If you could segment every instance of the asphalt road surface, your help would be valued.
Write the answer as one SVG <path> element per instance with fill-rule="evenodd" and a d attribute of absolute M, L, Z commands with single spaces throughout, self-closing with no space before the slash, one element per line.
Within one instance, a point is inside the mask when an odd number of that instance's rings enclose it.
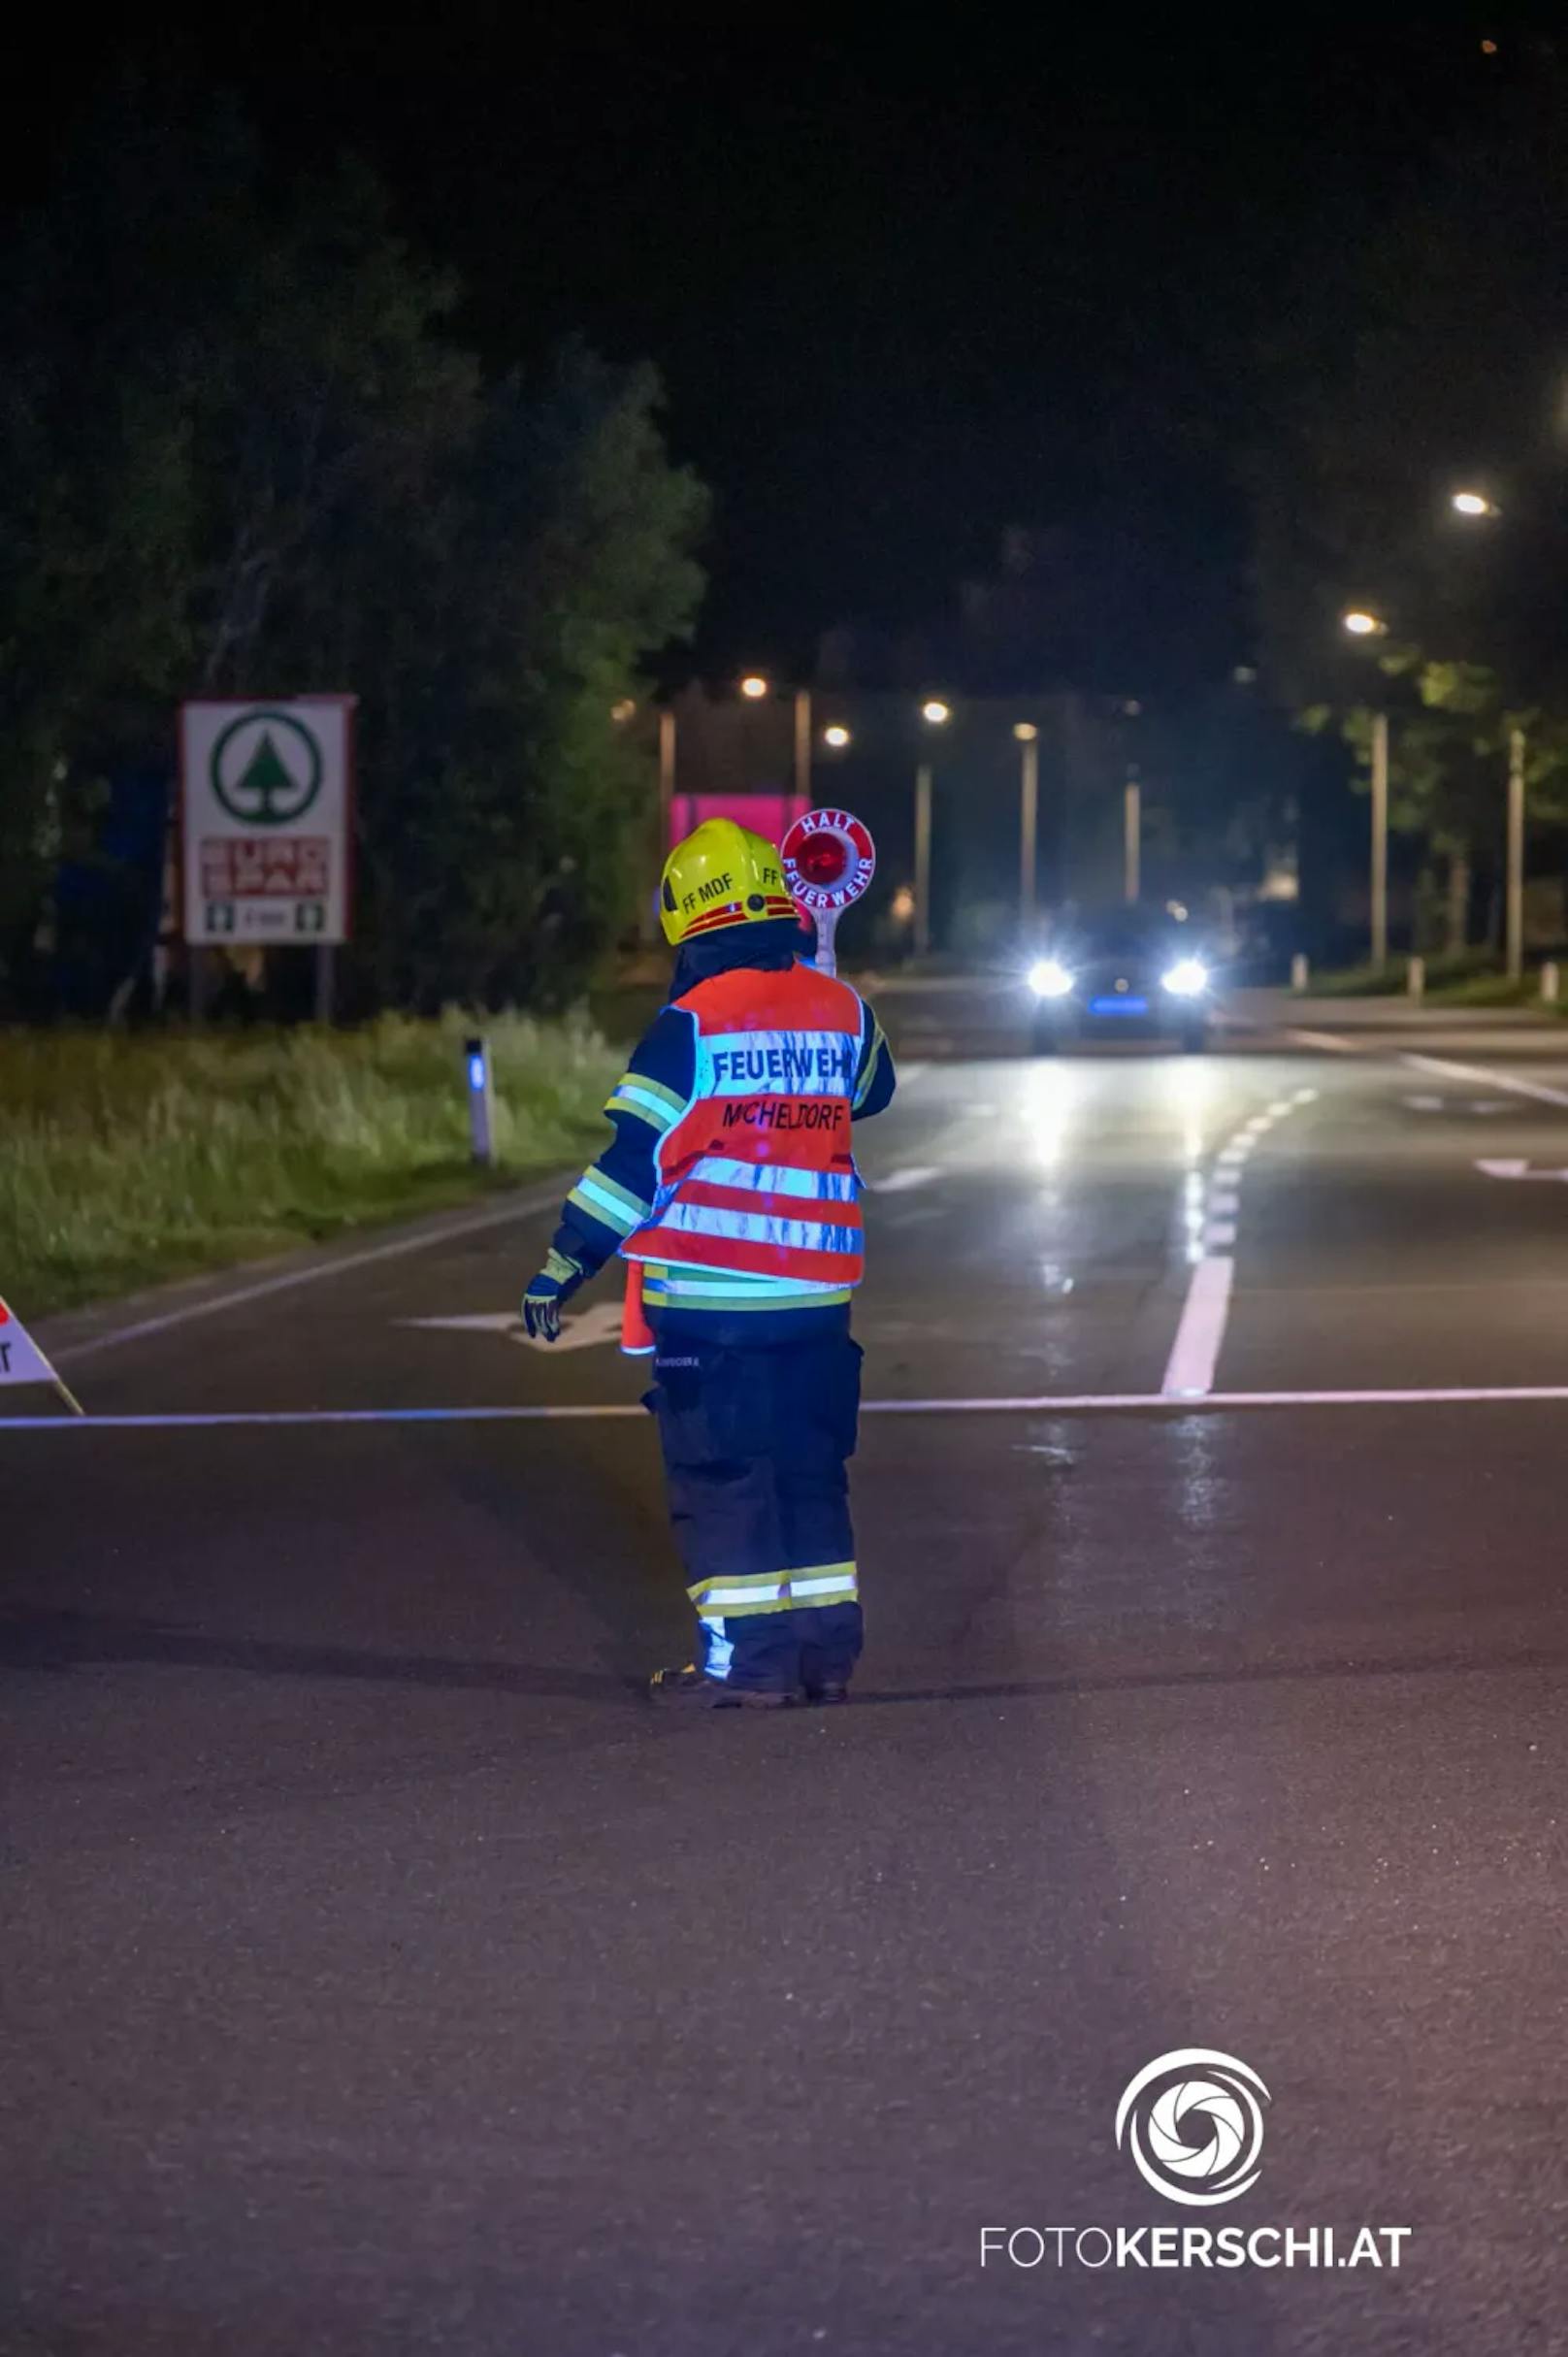
<path fill-rule="evenodd" d="M 849 1711 L 666 1719 L 637 1698 L 646 1669 L 688 1649 L 640 1385 L 587 1298 L 574 1349 L 535 1352 L 504 1325 L 549 1225 L 524 1202 L 54 1328 L 92 1423 L 1 1431 L 8 1715 L 2 2349 L 56 2357 L 455 2350 L 465 2357 L 1034 2357 L 1041 2351 L 1543 2353 L 1568 2347 L 1565 1680 L 1568 1646 L 1568 1033 L 1496 1021 L 1387 1022 L 1253 1001 L 1210 1059 L 1145 1051 L 1023 1061 L 1001 998 L 942 992 L 889 998 L 907 1063 L 897 1107 L 864 1134 L 872 1270 L 859 1316 L 867 1382 L 856 1500 L 871 1643 Z M 1115 2127 L 1121 2093 L 1147 2063 L 1188 2047 L 1236 2058 L 1266 2085 L 1256 2184 L 1226 2204 L 1183 2205 L 1145 2181 Z M 1148 2266 L 1192 2230 L 1236 2229 L 1247 2265 Z M 1219 2150 L 1225 2104 L 1167 2111 L 1177 2163 Z"/>

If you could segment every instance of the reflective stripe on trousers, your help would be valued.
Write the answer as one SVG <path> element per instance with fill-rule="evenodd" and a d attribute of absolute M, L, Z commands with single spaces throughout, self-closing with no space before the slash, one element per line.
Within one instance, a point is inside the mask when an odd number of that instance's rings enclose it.
<path fill-rule="evenodd" d="M 688 1592 L 702 1619 L 714 1614 L 734 1617 L 859 1600 L 856 1564 L 852 1561 L 790 1569 L 768 1575 L 711 1576 L 690 1586 Z"/>

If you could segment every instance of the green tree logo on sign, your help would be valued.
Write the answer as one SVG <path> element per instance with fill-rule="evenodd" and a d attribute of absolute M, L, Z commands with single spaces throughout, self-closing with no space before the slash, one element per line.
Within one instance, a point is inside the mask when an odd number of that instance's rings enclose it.
<path fill-rule="evenodd" d="M 323 780 L 323 760 L 318 740 L 295 716 L 278 710 L 259 709 L 243 714 L 228 724 L 213 744 L 210 766 L 211 786 L 217 801 L 231 817 L 246 825 L 269 827 L 286 825 L 300 818 L 314 803 Z"/>

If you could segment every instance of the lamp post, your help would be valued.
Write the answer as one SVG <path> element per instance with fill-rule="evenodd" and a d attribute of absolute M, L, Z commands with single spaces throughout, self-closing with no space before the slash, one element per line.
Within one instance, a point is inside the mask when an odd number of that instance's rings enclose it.
<path fill-rule="evenodd" d="M 1371 962 L 1375 971 L 1382 971 L 1388 961 L 1388 711 L 1379 709 L 1373 715 L 1371 744 L 1371 836 L 1370 898 Z"/>
<path fill-rule="evenodd" d="M 809 807 L 811 802 L 812 730 L 811 691 L 801 687 L 796 691 L 794 699 L 794 788 L 797 798 Z"/>
<path fill-rule="evenodd" d="M 918 765 L 916 773 L 914 860 L 915 869 L 915 954 L 929 955 L 931 938 L 931 855 L 933 773 L 930 762 L 923 759 Z M 932 697 L 922 702 L 920 719 L 929 729 L 944 727 L 951 718 L 951 708 L 942 699 Z"/>
<path fill-rule="evenodd" d="M 1509 731 L 1506 823 L 1505 888 L 1505 944 L 1507 975 L 1516 982 L 1521 978 L 1523 966 L 1526 741 L 1523 732 L 1516 727 Z M 1450 506 L 1457 515 L 1477 523 L 1497 520 L 1503 511 L 1488 493 L 1475 487 L 1463 487 L 1451 494 Z"/>
<path fill-rule="evenodd" d="M 1020 788 L 1020 926 L 1026 934 L 1031 931 L 1036 910 L 1038 785 L 1038 732 L 1034 723 L 1019 722 L 1012 732 L 1020 746 L 1021 764 Z"/>
<path fill-rule="evenodd" d="M 1526 742 L 1523 731 L 1517 727 L 1510 730 L 1506 842 L 1506 962 L 1508 977 L 1516 982 L 1521 978 L 1523 956 L 1525 794 Z"/>
<path fill-rule="evenodd" d="M 1135 904 L 1141 895 L 1141 786 L 1135 769 L 1129 770 L 1124 789 L 1124 900 L 1128 904 Z"/>
<path fill-rule="evenodd" d="M 1388 960 L 1388 856 L 1389 731 L 1387 711 L 1379 707 L 1372 715 L 1371 749 L 1370 960 L 1374 971 L 1382 971 Z M 1368 640 L 1387 635 L 1387 621 L 1369 608 L 1351 608 L 1342 615 L 1342 628 L 1355 638 Z"/>

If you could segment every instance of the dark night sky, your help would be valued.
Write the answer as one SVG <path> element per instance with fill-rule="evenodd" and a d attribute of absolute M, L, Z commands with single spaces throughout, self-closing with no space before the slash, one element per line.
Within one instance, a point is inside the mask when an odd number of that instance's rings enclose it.
<path fill-rule="evenodd" d="M 1519 38 L 1470 9 L 1426 12 L 1419 20 L 1295 19 L 1244 39 L 1189 11 L 1150 33 L 1129 11 L 1015 33 L 996 11 L 898 17 L 847 10 L 830 31 L 811 11 L 448 9 L 368 30 L 346 12 L 285 6 L 213 14 L 174 53 L 237 87 L 278 153 L 306 160 L 343 144 L 366 152 L 393 188 L 400 224 L 467 282 L 463 329 L 497 363 L 527 359 L 573 327 L 614 357 L 653 356 L 666 374 L 672 442 L 720 498 L 702 658 L 800 664 L 824 626 L 848 613 L 898 626 L 938 610 L 957 579 L 992 566 L 1004 526 L 1066 527 L 1090 544 L 1114 541 L 1159 584 L 1127 627 L 1126 684 L 1220 669 L 1248 651 L 1234 450 L 1248 425 L 1237 351 L 1277 310 L 1315 238 L 1348 234 L 1519 61 Z M 36 186 L 81 68 L 63 49 L 37 62 L 31 132 L 4 164 L 12 194 Z"/>

